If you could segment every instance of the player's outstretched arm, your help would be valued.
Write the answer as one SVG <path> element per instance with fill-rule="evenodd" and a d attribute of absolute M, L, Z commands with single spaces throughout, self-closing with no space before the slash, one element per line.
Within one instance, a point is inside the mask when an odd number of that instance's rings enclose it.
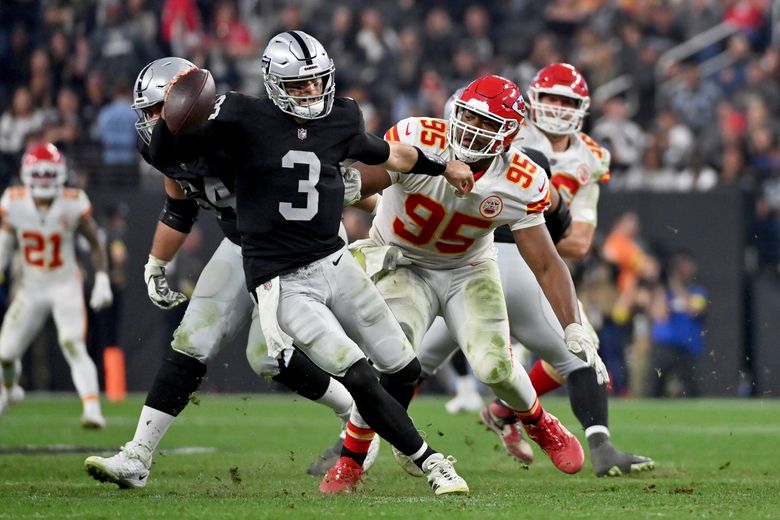
<path fill-rule="evenodd" d="M 187 297 L 182 293 L 171 289 L 168 284 L 165 272 L 167 266 L 181 247 L 195 222 L 199 211 L 197 203 L 193 200 L 186 199 L 183 191 L 177 183 L 168 177 L 164 177 L 165 187 L 167 198 L 154 235 L 149 257 L 144 269 L 144 279 L 149 297 L 153 304 L 163 309 L 171 309 L 186 301 Z"/>
<path fill-rule="evenodd" d="M 473 174 L 469 166 L 458 160 L 445 161 L 437 156 L 425 153 L 417 147 L 398 142 L 389 142 L 390 148 L 390 157 L 382 166 L 388 170 L 406 173 L 412 173 L 428 175 L 443 175 L 456 189 L 461 194 L 469 193 L 473 187 L 474 183 Z"/>
<path fill-rule="evenodd" d="M 0 280 L 4 275 L 5 271 L 11 260 L 16 246 L 16 240 L 14 230 L 8 223 L 4 222 L 0 228 Z"/>
<path fill-rule="evenodd" d="M 95 273 L 93 287 L 89 303 L 91 308 L 95 310 L 100 310 L 111 305 L 113 298 L 109 277 L 107 273 L 108 262 L 107 257 L 107 252 L 104 241 L 99 234 L 97 225 L 93 217 L 89 214 L 85 214 L 79 221 L 78 232 L 85 237 L 90 245 L 90 257 Z"/>
<path fill-rule="evenodd" d="M 569 270 L 557 252 L 546 227 L 541 224 L 513 231 L 518 248 L 526 262 L 535 274 L 537 280 L 564 330 L 566 344 L 568 349 L 595 369 L 600 383 L 608 382 L 608 373 L 593 344 L 583 328 L 573 282 Z"/>

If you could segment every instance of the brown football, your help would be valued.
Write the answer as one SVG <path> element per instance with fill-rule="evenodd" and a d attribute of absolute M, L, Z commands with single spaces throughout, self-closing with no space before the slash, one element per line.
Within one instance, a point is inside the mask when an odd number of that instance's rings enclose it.
<path fill-rule="evenodd" d="M 213 78 L 208 70 L 195 68 L 185 72 L 171 85 L 167 94 L 164 107 L 165 115 L 165 121 L 169 130 L 175 135 L 188 133 L 193 131 L 203 124 L 214 110 L 215 96 L 215 86 Z"/>

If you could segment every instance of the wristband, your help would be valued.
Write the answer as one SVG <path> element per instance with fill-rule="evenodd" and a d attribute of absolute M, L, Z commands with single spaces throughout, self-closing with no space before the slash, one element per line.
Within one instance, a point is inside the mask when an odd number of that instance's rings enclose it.
<path fill-rule="evenodd" d="M 412 173 L 433 176 L 438 176 L 443 175 L 446 169 L 446 162 L 441 157 L 431 154 L 424 153 L 420 148 L 415 146 L 418 153 L 418 157 L 416 163 L 408 173 Z"/>

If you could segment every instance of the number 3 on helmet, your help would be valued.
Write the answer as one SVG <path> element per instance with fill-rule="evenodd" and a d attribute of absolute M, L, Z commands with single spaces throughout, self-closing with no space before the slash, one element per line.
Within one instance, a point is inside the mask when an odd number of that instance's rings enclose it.
<path fill-rule="evenodd" d="M 531 110 L 530 118 L 535 125 L 545 132 L 556 135 L 563 135 L 580 131 L 590 103 L 588 86 L 583 76 L 574 66 L 564 63 L 555 63 L 541 69 L 536 75 L 532 81 L 528 91 Z M 573 108 L 541 102 L 542 94 L 550 94 L 572 99 L 575 105 Z"/>
<path fill-rule="evenodd" d="M 64 158 L 55 145 L 48 143 L 34 145 L 28 149 L 23 157 L 20 175 L 22 181 L 28 188 L 32 196 L 39 199 L 51 199 L 57 196 L 67 180 L 67 171 Z"/>
<path fill-rule="evenodd" d="M 457 158 L 465 162 L 472 162 L 497 155 L 508 149 L 524 122 L 526 111 L 525 103 L 518 85 L 500 76 L 491 75 L 480 78 L 470 83 L 454 101 L 448 124 L 448 140 Z M 497 128 L 495 132 L 466 123 L 462 119 L 463 110 L 469 111 L 487 120 L 494 122 Z"/>

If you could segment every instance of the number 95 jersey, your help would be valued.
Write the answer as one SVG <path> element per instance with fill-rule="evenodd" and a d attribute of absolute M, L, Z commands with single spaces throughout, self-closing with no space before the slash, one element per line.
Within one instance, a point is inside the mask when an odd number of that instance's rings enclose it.
<path fill-rule="evenodd" d="M 475 173 L 476 182 L 472 191 L 466 196 L 459 196 L 443 176 L 390 173 L 393 184 L 385 190 L 370 232 L 371 240 L 382 245 L 392 244 L 402 249 L 403 255 L 415 264 L 431 269 L 452 269 L 489 258 L 495 258 L 492 230 L 506 223 L 513 230 L 544 224 L 543 212 L 550 204 L 549 184 L 544 170 L 517 148 L 511 147 L 505 152 L 496 156 L 486 171 Z M 407 118 L 398 123 L 385 134 L 385 139 L 417 146 L 426 153 L 436 155 L 446 160 L 455 159 L 453 151 L 447 145 L 447 122 L 439 119 L 419 118 Z"/>
<path fill-rule="evenodd" d="M 48 286 L 52 283 L 71 280 L 81 280 L 75 256 L 75 232 L 82 218 L 91 214 L 92 206 L 85 192 L 79 189 L 64 188 L 61 194 L 54 198 L 49 209 L 37 209 L 28 189 L 22 185 L 7 188 L 0 200 L 0 214 L 4 222 L 13 227 L 22 258 L 22 283 L 24 287 Z"/>

